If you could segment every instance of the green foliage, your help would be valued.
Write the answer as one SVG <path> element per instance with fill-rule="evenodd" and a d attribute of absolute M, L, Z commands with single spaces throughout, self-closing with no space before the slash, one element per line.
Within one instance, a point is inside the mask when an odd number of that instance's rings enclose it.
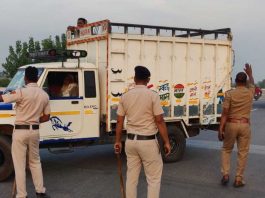
<path fill-rule="evenodd" d="M 23 65 L 31 64 L 32 60 L 28 58 L 28 53 L 43 50 L 53 49 L 55 48 L 61 50 L 65 50 L 66 48 L 66 36 L 67 35 L 63 34 L 60 36 L 55 36 L 55 40 L 53 40 L 51 36 L 41 41 L 35 41 L 33 37 L 30 37 L 28 42 L 26 42 L 16 41 L 16 43 L 15 47 L 11 46 L 9 46 L 9 54 L 7 58 L 6 57 L 6 62 L 2 64 L 2 65 L 5 70 L 5 72 L 6 76 L 12 78 L 15 74 L 18 68 Z M 35 60 L 34 63 L 39 62 L 38 60 Z"/>
<path fill-rule="evenodd" d="M 61 40 L 62 50 L 65 50 L 66 48 L 66 34 L 61 34 Z"/>
<path fill-rule="evenodd" d="M 55 48 L 55 46 L 54 41 L 53 41 L 51 36 L 48 36 L 50 37 L 41 41 L 42 46 L 42 50 L 46 50 Z"/>
<path fill-rule="evenodd" d="M 35 41 L 35 51 L 40 51 L 41 49 L 40 42 L 39 41 Z"/>
<path fill-rule="evenodd" d="M 25 43 L 21 44 L 21 41 L 16 41 L 16 43 L 15 50 L 11 45 L 9 48 L 9 55 L 6 59 L 6 63 L 3 63 L 2 65 L 5 70 L 7 77 L 13 77 L 20 66 L 25 65 L 30 63 L 30 61 L 27 57 L 28 46 L 27 43 L 23 42 Z"/>
<path fill-rule="evenodd" d="M 7 87 L 8 83 L 9 85 L 10 79 L 6 78 L 0 78 L 0 87 Z"/>
<path fill-rule="evenodd" d="M 29 44 L 28 51 L 29 52 L 34 52 L 35 50 L 35 43 L 33 37 L 30 37 L 29 39 L 28 46 Z"/>
<path fill-rule="evenodd" d="M 261 88 L 265 88 L 265 79 L 263 79 L 263 80 L 258 82 L 257 85 Z"/>

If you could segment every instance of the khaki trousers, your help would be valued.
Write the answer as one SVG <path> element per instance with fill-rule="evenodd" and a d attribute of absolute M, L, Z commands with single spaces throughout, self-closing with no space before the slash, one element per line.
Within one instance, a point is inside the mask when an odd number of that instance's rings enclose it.
<path fill-rule="evenodd" d="M 18 129 L 14 131 L 12 139 L 12 156 L 14 165 L 15 173 L 15 177 L 17 188 L 17 193 L 16 198 L 24 198 L 27 196 L 26 187 L 26 156 L 28 150 L 29 166 L 31 171 L 32 177 L 36 192 L 40 193 L 44 193 L 45 189 L 43 185 L 43 177 L 42 170 L 39 153 L 39 130 L 26 130 Z"/>
<path fill-rule="evenodd" d="M 226 123 L 225 132 L 222 151 L 222 167 L 221 171 L 223 175 L 229 174 L 230 170 L 230 161 L 231 153 L 233 149 L 235 142 L 237 142 L 238 153 L 237 154 L 237 162 L 236 177 L 240 180 L 242 180 L 247 161 L 248 154 L 250 145 L 251 132 L 250 125 L 247 123 Z"/>
<path fill-rule="evenodd" d="M 127 168 L 126 191 L 126 198 L 137 198 L 137 189 L 138 181 L 142 165 L 143 165 L 148 185 L 147 196 L 149 198 L 159 198 L 160 190 L 161 180 L 163 165 L 162 159 L 158 143 L 156 139 L 152 140 L 132 140 L 126 139 L 125 149 L 127 157 Z"/>

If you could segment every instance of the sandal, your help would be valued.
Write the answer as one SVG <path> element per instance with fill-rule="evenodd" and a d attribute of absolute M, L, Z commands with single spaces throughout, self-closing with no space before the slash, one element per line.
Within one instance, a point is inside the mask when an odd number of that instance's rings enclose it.
<path fill-rule="evenodd" d="M 237 181 L 236 179 L 233 185 L 236 189 L 237 188 L 245 186 L 245 182 L 241 180 L 239 180 Z"/>
<path fill-rule="evenodd" d="M 224 186 L 226 186 L 229 182 L 229 175 L 224 175 L 221 180 L 221 184 Z"/>

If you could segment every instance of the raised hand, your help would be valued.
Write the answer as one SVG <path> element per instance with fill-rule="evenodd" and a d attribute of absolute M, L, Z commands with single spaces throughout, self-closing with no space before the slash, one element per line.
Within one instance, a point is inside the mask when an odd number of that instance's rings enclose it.
<path fill-rule="evenodd" d="M 250 64 L 248 63 L 246 63 L 245 66 L 244 70 L 248 76 L 252 76 L 252 68 Z"/>

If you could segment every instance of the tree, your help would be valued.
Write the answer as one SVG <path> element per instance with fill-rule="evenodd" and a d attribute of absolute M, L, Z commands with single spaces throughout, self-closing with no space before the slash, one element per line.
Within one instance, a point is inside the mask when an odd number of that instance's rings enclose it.
<path fill-rule="evenodd" d="M 62 49 L 65 50 L 66 48 L 66 34 L 62 33 L 64 34 L 61 34 L 61 41 Z"/>
<path fill-rule="evenodd" d="M 57 35 L 56 34 L 55 41 L 55 48 L 59 50 L 62 50 L 62 45 L 60 39 L 61 38 Z"/>
<path fill-rule="evenodd" d="M 11 45 L 9 48 L 9 55 L 6 59 L 6 63 L 2 64 L 3 68 L 5 69 L 5 73 L 7 76 L 8 77 L 13 77 L 20 66 L 25 65 L 30 63 L 30 61 L 27 57 L 28 46 L 27 43 L 23 42 L 25 43 L 21 44 L 21 41 L 16 41 L 16 43 L 15 50 Z"/>
<path fill-rule="evenodd" d="M 16 41 L 16 43 L 15 47 L 11 46 L 9 46 L 9 54 L 7 58 L 6 57 L 6 62 L 2 64 L 2 65 L 5 70 L 5 75 L 8 77 L 12 78 L 15 74 L 17 70 L 20 66 L 25 65 L 32 63 L 32 60 L 28 58 L 28 53 L 43 50 L 53 49 L 56 48 L 60 50 L 65 50 L 66 48 L 66 36 L 65 34 L 61 34 L 61 36 L 55 36 L 55 41 L 53 40 L 51 36 L 41 41 L 34 41 L 34 37 L 30 37 L 28 42 L 26 42 Z M 35 60 L 34 63 L 39 62 L 39 60 Z"/>
<path fill-rule="evenodd" d="M 41 50 L 40 43 L 39 41 L 35 41 L 35 51 L 40 51 Z"/>
<path fill-rule="evenodd" d="M 53 41 L 51 36 L 48 36 L 50 37 L 41 41 L 42 46 L 42 50 L 46 50 L 55 48 L 55 46 L 54 41 Z"/>
<path fill-rule="evenodd" d="M 35 50 L 35 45 L 33 37 L 31 37 L 29 38 L 28 47 L 28 52 L 34 52 Z"/>
<path fill-rule="evenodd" d="M 0 78 L 0 87 L 5 87 L 9 84 L 10 80 L 7 78 Z"/>
<path fill-rule="evenodd" d="M 260 81 L 257 83 L 259 87 L 264 88 L 265 88 L 265 79 L 261 80 L 263 81 Z"/>

